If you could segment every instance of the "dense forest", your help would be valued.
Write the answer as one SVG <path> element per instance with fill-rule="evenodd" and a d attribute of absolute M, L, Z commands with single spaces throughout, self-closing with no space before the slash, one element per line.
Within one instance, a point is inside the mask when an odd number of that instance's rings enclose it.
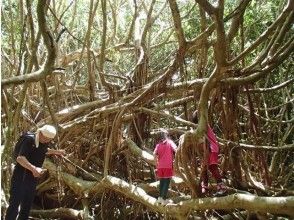
<path fill-rule="evenodd" d="M 32 219 L 289 219 L 294 216 L 294 142 L 294 65 L 294 0 L 87 0 L 69 0 L 65 1 L 49 0 L 5 0 L 1 6 L 1 216 L 5 214 L 8 205 L 10 181 L 14 162 L 11 155 L 18 137 L 25 131 L 33 131 L 45 124 L 55 125 L 59 130 L 52 147 L 67 151 L 64 158 L 47 157 L 43 166 L 48 170 L 38 181 L 37 192 L 31 212 Z M 209 185 L 210 193 L 204 196 L 199 192 L 201 167 L 199 163 L 203 156 L 199 150 L 199 141 L 207 131 L 207 123 L 215 130 L 220 148 L 220 169 L 228 189 L 227 195 L 220 197 L 213 196 L 217 186 L 212 178 Z M 175 175 L 167 195 L 174 202 L 165 206 L 155 203 L 158 196 L 158 182 L 156 178 L 154 157 L 155 137 L 161 129 L 166 129 L 178 147 L 174 163 Z M 192 122 L 192 113 L 197 110 L 199 117 L 198 125 Z"/>

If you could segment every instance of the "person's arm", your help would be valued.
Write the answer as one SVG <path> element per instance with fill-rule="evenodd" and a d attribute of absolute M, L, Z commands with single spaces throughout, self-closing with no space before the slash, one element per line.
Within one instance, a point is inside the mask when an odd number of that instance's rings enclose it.
<path fill-rule="evenodd" d="M 158 155 L 156 154 L 154 154 L 154 159 L 156 167 L 158 164 Z"/>
<path fill-rule="evenodd" d="M 34 154 L 34 139 L 30 136 L 25 136 L 23 141 L 20 147 L 17 158 L 16 159 L 17 163 L 26 169 L 32 172 L 33 176 L 36 177 L 40 177 L 45 171 L 45 170 L 39 167 L 37 167 L 30 163 L 27 158 L 30 156 L 28 155 Z"/>
<path fill-rule="evenodd" d="M 61 149 L 63 150 L 59 150 L 48 148 L 48 150 L 46 154 L 48 155 L 52 155 L 63 156 L 65 155 L 65 150 Z"/>
<path fill-rule="evenodd" d="M 174 153 L 177 151 L 177 145 L 171 140 L 170 139 L 170 143 Z"/>
<path fill-rule="evenodd" d="M 16 160 L 21 166 L 30 171 L 31 171 L 34 177 L 40 177 L 45 171 L 46 170 L 39 167 L 37 167 L 33 165 L 29 162 L 25 156 L 18 156 Z"/>
<path fill-rule="evenodd" d="M 157 153 L 158 147 L 157 144 L 153 153 L 154 158 L 155 162 L 156 167 L 158 164 L 158 154 Z"/>

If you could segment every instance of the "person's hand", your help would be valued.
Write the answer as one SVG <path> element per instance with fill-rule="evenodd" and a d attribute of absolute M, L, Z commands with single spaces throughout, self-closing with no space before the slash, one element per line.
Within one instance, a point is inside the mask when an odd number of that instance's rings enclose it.
<path fill-rule="evenodd" d="M 34 167 L 32 170 L 32 172 L 33 176 L 37 178 L 41 176 L 46 170 L 47 169 L 43 169 L 39 167 Z"/>
<path fill-rule="evenodd" d="M 66 153 L 64 149 L 59 149 L 61 150 L 57 150 L 57 152 L 56 152 L 58 156 L 64 156 Z"/>
<path fill-rule="evenodd" d="M 57 149 L 59 150 L 53 149 L 48 149 L 47 155 L 60 156 L 64 156 L 66 153 L 64 149 Z"/>

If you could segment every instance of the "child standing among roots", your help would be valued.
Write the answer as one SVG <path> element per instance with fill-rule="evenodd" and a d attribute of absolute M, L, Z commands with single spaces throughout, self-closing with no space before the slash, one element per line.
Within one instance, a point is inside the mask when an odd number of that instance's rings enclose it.
<path fill-rule="evenodd" d="M 176 145 L 172 140 L 168 138 L 168 134 L 167 131 L 163 130 L 159 133 L 157 140 L 157 144 L 154 151 L 154 155 L 156 163 L 156 175 L 160 182 L 159 189 L 159 194 L 160 194 L 158 198 L 157 203 L 165 205 L 170 202 L 167 199 L 167 195 L 169 187 L 170 181 L 173 175 L 173 162 L 174 154 L 176 151 L 177 146 Z"/>
<path fill-rule="evenodd" d="M 207 145 L 205 140 L 203 144 L 204 159 L 203 157 L 201 176 L 200 175 L 201 187 L 201 192 L 202 194 L 206 194 L 208 190 L 208 169 L 216 181 L 217 183 L 217 191 L 216 196 L 221 196 L 225 194 L 227 189 L 225 185 L 222 180 L 222 177 L 219 170 L 218 165 L 219 146 L 217 141 L 216 136 L 212 129 L 208 124 L 207 127 L 207 131 L 206 140 L 208 141 Z M 193 114 L 193 118 L 192 119 L 193 123 L 198 124 L 198 117 L 197 112 L 196 110 Z"/>

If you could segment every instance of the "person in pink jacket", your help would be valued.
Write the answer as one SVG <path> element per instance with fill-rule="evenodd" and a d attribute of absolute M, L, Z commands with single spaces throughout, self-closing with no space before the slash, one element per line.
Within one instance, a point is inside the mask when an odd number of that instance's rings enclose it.
<path fill-rule="evenodd" d="M 161 130 L 159 136 L 158 141 L 155 147 L 154 154 L 156 162 L 156 175 L 160 182 L 159 187 L 159 196 L 157 202 L 165 205 L 166 204 L 168 203 L 167 197 L 170 181 L 173 175 L 173 164 L 174 154 L 176 151 L 177 147 L 175 143 L 170 139 L 169 140 L 168 135 L 167 131 L 166 131 Z"/>
<path fill-rule="evenodd" d="M 204 159 L 202 163 L 202 170 L 200 178 L 201 190 L 202 194 L 203 194 L 207 193 L 208 189 L 208 169 L 212 175 L 212 177 L 216 180 L 217 184 L 217 191 L 216 196 L 220 196 L 226 193 L 226 187 L 222 180 L 222 175 L 221 175 L 218 167 L 219 145 L 215 134 L 212 128 L 208 125 L 207 126 L 206 142 L 205 140 L 202 147 L 207 148 L 202 150 L 209 153 L 205 154 L 204 155 Z M 192 119 L 193 123 L 198 124 L 198 117 L 197 112 L 196 110 L 193 114 L 193 118 Z"/>

